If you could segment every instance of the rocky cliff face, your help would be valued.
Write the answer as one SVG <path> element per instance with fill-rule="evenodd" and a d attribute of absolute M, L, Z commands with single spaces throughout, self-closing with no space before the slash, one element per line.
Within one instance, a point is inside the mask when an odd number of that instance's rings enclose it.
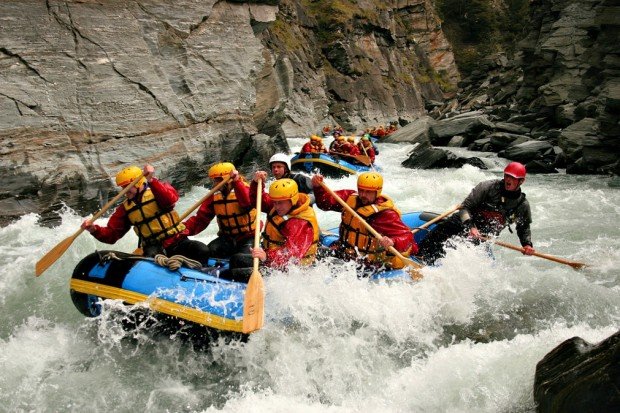
<path fill-rule="evenodd" d="M 63 1 L 18 0 L 0 2 L 0 213 L 2 222 L 26 212 L 42 213 L 46 218 L 63 203 L 84 212 L 91 211 L 112 191 L 111 178 L 123 166 L 148 162 L 156 166 L 158 175 L 181 187 L 204 180 L 203 167 L 224 158 L 249 168 L 264 161 L 277 148 L 286 149 L 285 137 L 307 135 L 326 122 L 339 122 L 352 129 L 397 118 L 411 119 L 424 112 L 424 100 L 437 99 L 458 81 L 458 72 L 430 2 L 422 0 L 365 1 L 328 3 L 348 6 L 338 12 L 347 19 L 332 21 L 316 3 L 303 0 L 264 1 L 160 0 L 98 2 L 87 0 Z"/>
<path fill-rule="evenodd" d="M 549 122 L 550 126 L 563 129 L 557 141 L 567 156 L 569 173 L 598 173 L 613 170 L 620 173 L 620 167 L 617 162 L 620 158 L 620 50 L 618 43 L 620 32 L 620 7 L 616 1 L 582 0 L 533 1 L 531 14 L 532 30 L 521 45 L 523 52 L 523 83 L 517 94 L 520 105 L 537 114 Z"/>
<path fill-rule="evenodd" d="M 504 53 L 490 55 L 479 61 L 476 69 L 459 83 L 459 90 L 454 98 L 437 104 L 428 112 L 438 123 L 427 127 L 425 145 L 412 152 L 406 165 L 412 167 L 446 167 L 446 152 L 436 148 L 431 151 L 429 145 L 465 146 L 472 150 L 497 152 L 499 156 L 526 164 L 528 172 L 550 173 L 565 168 L 568 173 L 583 174 L 620 173 L 620 49 L 617 43 L 620 21 L 620 6 L 611 1 L 556 0 L 530 2 L 530 21 L 529 34 L 520 44 L 516 54 L 512 57 Z M 415 141 L 421 136 L 414 127 L 409 136 L 400 138 Z"/>

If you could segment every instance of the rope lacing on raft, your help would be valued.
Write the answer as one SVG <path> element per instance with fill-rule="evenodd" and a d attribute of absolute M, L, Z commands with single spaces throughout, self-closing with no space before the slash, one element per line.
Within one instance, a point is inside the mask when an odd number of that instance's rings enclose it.
<path fill-rule="evenodd" d="M 153 258 L 158 265 L 169 268 L 170 270 L 174 271 L 178 270 L 181 266 L 185 266 L 192 269 L 198 269 L 202 267 L 201 263 L 195 260 L 190 259 L 181 255 L 175 255 L 168 257 L 162 254 L 158 254 Z"/>

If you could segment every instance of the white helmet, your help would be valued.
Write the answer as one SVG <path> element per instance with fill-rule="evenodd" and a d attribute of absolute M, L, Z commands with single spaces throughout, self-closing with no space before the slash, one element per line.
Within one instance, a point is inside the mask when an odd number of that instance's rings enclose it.
<path fill-rule="evenodd" d="M 270 167 L 273 162 L 279 162 L 284 163 L 287 167 L 288 171 L 290 171 L 291 170 L 290 157 L 287 155 L 283 153 L 276 153 L 270 158 L 269 163 Z"/>

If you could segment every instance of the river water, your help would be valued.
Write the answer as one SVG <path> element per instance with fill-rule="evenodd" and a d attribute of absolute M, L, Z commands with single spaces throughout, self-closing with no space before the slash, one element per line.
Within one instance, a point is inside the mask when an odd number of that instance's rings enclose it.
<path fill-rule="evenodd" d="M 495 246 L 492 259 L 482 247 L 463 246 L 447 255 L 439 267 L 423 269 L 425 277 L 420 283 L 373 283 L 356 278 L 353 267 L 336 267 L 325 262 L 311 270 L 295 268 L 266 277 L 266 326 L 244 343 L 218 341 L 201 350 L 174 336 L 155 336 L 145 329 L 125 333 L 118 325 L 124 311 L 119 303 L 107 302 L 102 317 L 87 320 L 73 307 L 68 290 L 70 275 L 80 259 L 96 249 L 111 249 L 84 233 L 42 277 L 34 277 L 34 263 L 60 241 L 76 232 L 83 218 L 67 209 L 60 226 L 52 229 L 39 226 L 35 215 L 27 215 L 0 232 L 0 411 L 189 412 L 529 412 L 535 409 L 532 392 L 536 363 L 555 346 L 574 335 L 595 343 L 616 332 L 620 322 L 620 184 L 609 176 L 530 175 L 523 187 L 532 206 L 534 245 L 539 251 L 590 264 L 583 271 Z M 505 161 L 490 159 L 488 172 L 467 166 L 457 170 L 420 171 L 400 167 L 411 146 L 381 143 L 377 162 L 385 174 L 384 192 L 393 197 L 401 211 L 424 210 L 442 212 L 463 200 L 475 183 L 500 176 Z M 178 203 L 182 212 L 207 191 L 196 187 Z M 338 226 L 338 213 L 318 213 L 322 228 Z M 129 233 L 113 249 L 132 252 L 137 238 Z M 327 182 L 333 189 L 354 188 L 355 176 Z M 215 223 L 197 238 L 207 242 L 215 237 Z M 500 239 L 518 245 L 517 235 L 504 232 Z M 292 138 L 291 147 L 297 150 L 304 141 Z"/>

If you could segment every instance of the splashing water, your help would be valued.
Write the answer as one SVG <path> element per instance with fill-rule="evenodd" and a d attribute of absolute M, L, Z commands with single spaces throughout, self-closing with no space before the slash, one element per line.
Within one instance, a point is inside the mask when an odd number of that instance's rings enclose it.
<path fill-rule="evenodd" d="M 620 317 L 620 229 L 616 222 L 620 216 L 620 190 L 610 177 L 578 177 L 561 174 L 528 176 L 524 189 L 532 206 L 534 245 L 539 251 L 590 264 L 582 271 L 535 257 L 529 257 L 495 246 L 492 259 L 483 247 L 464 245 L 449 251 L 439 267 L 423 269 L 424 280 L 418 283 L 372 283 L 356 278 L 354 266 L 323 262 L 311 269 L 290 268 L 287 273 L 275 272 L 266 278 L 266 325 L 246 343 L 218 339 L 207 348 L 193 348 L 174 334 L 154 336 L 148 323 L 128 333 L 120 324 L 130 316 L 121 302 L 105 300 L 101 317 L 87 320 L 72 305 L 67 288 L 71 274 L 79 260 L 96 249 L 134 250 L 137 240 L 131 233 L 113 247 L 95 241 L 89 234 L 82 234 L 47 272 L 35 279 L 34 263 L 60 241 L 76 232 L 83 218 L 66 209 L 60 226 L 52 229 L 39 226 L 35 215 L 28 215 L 0 230 L 0 271 L 0 406 L 9 411 L 115 411 L 392 412 L 415 411 L 468 412 L 522 412 L 535 410 L 532 391 L 536 363 L 555 346 L 574 335 L 595 343 L 616 332 Z M 477 182 L 500 176 L 504 162 L 498 158 L 488 161 L 496 167 L 486 172 L 469 166 L 456 170 L 419 171 L 401 168 L 410 146 L 381 143 L 377 160 L 385 179 L 383 192 L 391 196 L 402 211 L 424 210 L 442 212 L 460 202 Z M 178 211 L 184 211 L 207 191 L 196 187 L 179 202 Z M 318 212 L 322 229 L 337 227 L 338 213 Z M 355 176 L 326 181 L 334 189 L 355 188 Z M 216 234 L 215 223 L 196 238 L 208 243 Z M 518 244 L 516 236 L 505 231 L 500 239 Z M 296 149 L 304 143 L 300 138 L 288 141 Z"/>

